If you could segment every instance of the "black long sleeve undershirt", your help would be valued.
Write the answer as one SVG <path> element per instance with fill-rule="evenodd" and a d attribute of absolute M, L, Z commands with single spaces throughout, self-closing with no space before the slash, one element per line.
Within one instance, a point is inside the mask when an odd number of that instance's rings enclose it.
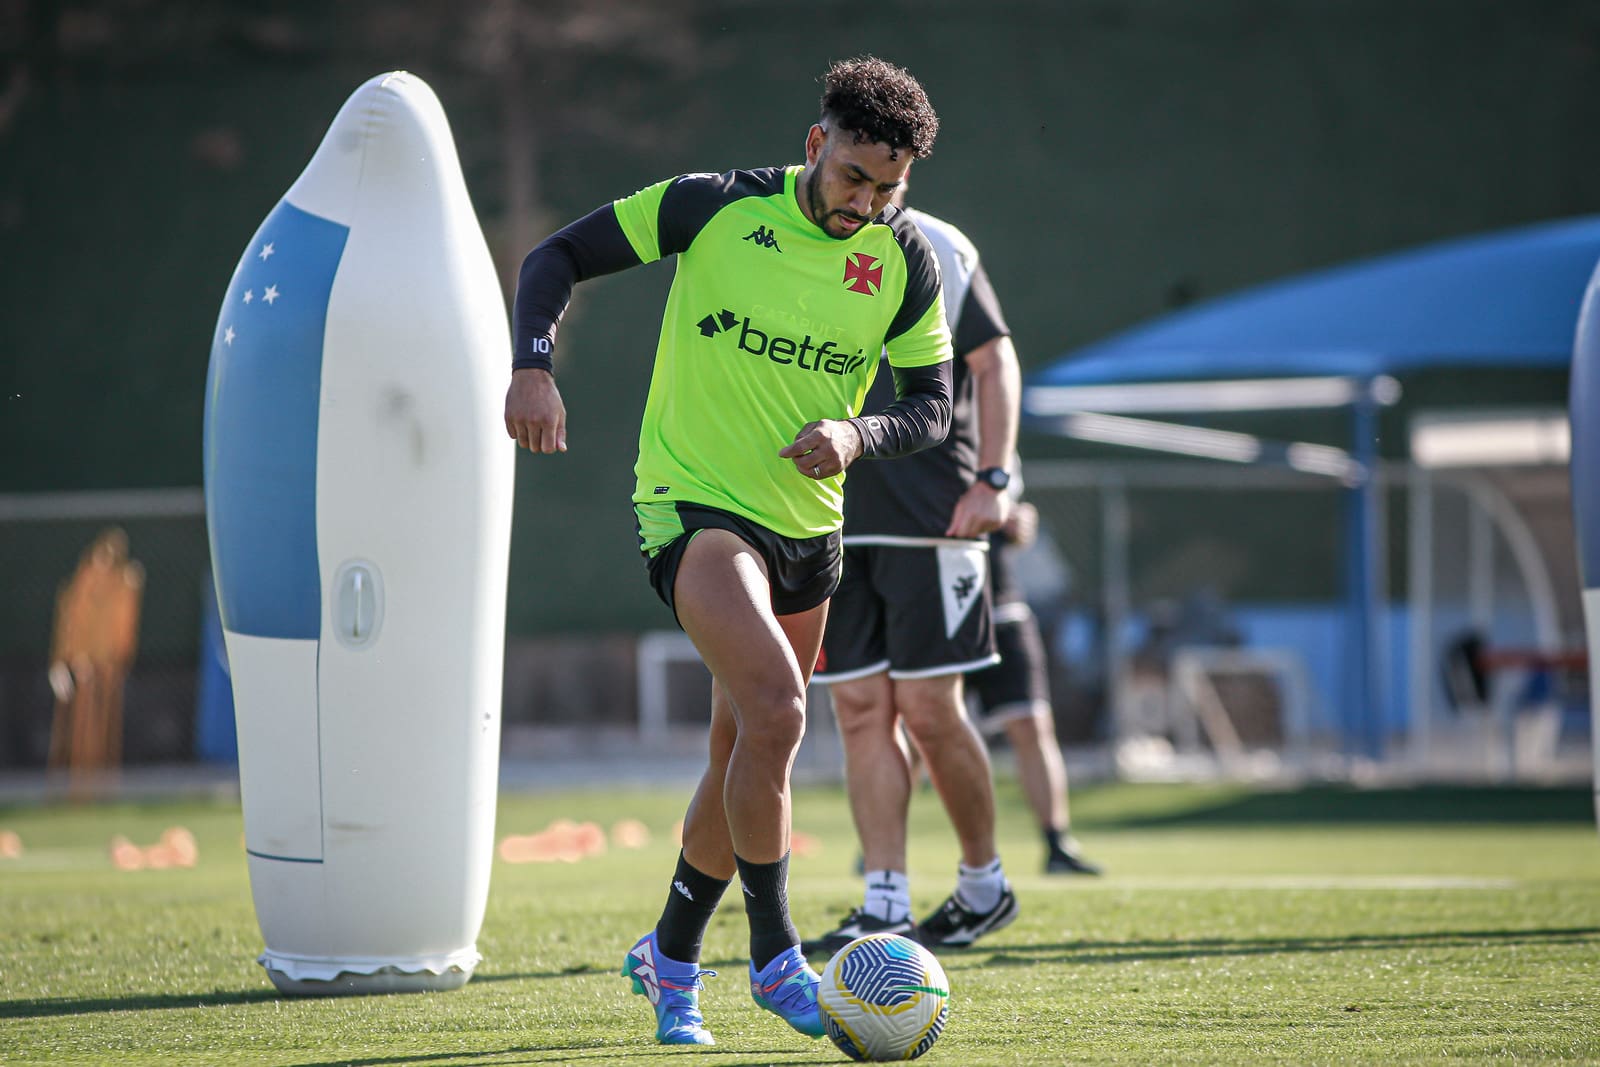
<path fill-rule="evenodd" d="M 942 443 L 949 432 L 952 420 L 952 363 L 948 360 L 935 365 L 909 368 L 891 367 L 896 387 L 897 399 L 881 411 L 848 419 L 861 434 L 864 446 L 863 458 L 890 458 L 904 455 Z"/>
<path fill-rule="evenodd" d="M 612 205 L 604 205 L 540 242 L 524 259 L 513 304 L 513 370 L 526 368 L 553 369 L 553 352 L 556 333 L 577 282 L 642 264 L 622 230 Z"/>

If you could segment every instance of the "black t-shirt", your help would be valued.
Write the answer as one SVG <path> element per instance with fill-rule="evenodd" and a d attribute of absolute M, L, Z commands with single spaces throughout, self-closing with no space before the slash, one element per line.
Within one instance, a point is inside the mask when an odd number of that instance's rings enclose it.
<path fill-rule="evenodd" d="M 865 537 L 942 537 L 957 501 L 974 480 L 977 458 L 977 428 L 973 381 L 967 370 L 965 357 L 973 350 L 1010 332 L 974 245 L 956 228 L 941 219 L 913 210 L 908 212 L 934 249 L 940 266 L 945 309 L 954 345 L 953 376 L 954 413 L 951 429 L 943 444 L 910 455 L 888 460 L 862 460 L 849 467 L 845 483 L 844 534 L 846 543 Z M 887 364 L 882 364 L 862 409 L 878 410 L 894 399 L 894 382 Z"/>

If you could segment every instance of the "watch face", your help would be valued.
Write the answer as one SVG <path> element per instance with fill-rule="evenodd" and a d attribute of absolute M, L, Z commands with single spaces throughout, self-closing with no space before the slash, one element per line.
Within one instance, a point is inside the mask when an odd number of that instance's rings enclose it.
<path fill-rule="evenodd" d="M 1003 468 L 993 467 L 978 472 L 978 478 L 996 490 L 1002 490 L 1006 488 L 1009 482 L 1009 474 Z"/>

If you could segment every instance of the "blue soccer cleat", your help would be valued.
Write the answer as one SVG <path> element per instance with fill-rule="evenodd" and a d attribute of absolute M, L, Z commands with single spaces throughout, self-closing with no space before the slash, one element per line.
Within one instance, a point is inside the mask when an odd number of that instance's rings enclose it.
<path fill-rule="evenodd" d="M 704 988 L 702 978 L 715 976 L 716 971 L 699 969 L 698 963 L 683 963 L 669 959 L 660 953 L 654 929 L 635 944 L 626 957 L 621 975 L 632 979 L 633 993 L 645 996 L 651 1003 L 657 1018 L 656 1040 L 663 1044 L 715 1045 L 715 1039 L 705 1026 L 698 1004 L 698 992 Z"/>
<path fill-rule="evenodd" d="M 825 1029 L 817 1003 L 817 995 L 820 982 L 819 976 L 808 964 L 799 946 L 794 946 L 773 959 L 765 968 L 758 972 L 752 960 L 750 967 L 751 994 L 760 1007 L 781 1017 L 794 1029 L 805 1036 L 816 1038 L 823 1036 Z"/>

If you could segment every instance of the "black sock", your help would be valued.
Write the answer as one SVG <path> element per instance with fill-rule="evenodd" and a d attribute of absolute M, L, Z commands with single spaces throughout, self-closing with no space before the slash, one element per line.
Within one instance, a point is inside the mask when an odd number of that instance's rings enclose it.
<path fill-rule="evenodd" d="M 717 879 L 700 871 L 687 862 L 681 851 L 666 904 L 656 928 L 658 950 L 666 957 L 677 962 L 695 963 L 699 961 L 704 933 L 731 879 Z"/>
<path fill-rule="evenodd" d="M 754 863 L 735 856 L 744 893 L 746 910 L 750 928 L 750 945 L 751 961 L 758 971 L 763 969 L 779 954 L 800 944 L 799 935 L 790 918 L 787 901 L 787 870 L 789 857 L 787 853 L 782 859 L 771 863 Z"/>
<path fill-rule="evenodd" d="M 1052 828 L 1044 828 L 1043 835 L 1050 855 L 1057 855 L 1063 853 L 1062 841 L 1063 831 Z"/>

